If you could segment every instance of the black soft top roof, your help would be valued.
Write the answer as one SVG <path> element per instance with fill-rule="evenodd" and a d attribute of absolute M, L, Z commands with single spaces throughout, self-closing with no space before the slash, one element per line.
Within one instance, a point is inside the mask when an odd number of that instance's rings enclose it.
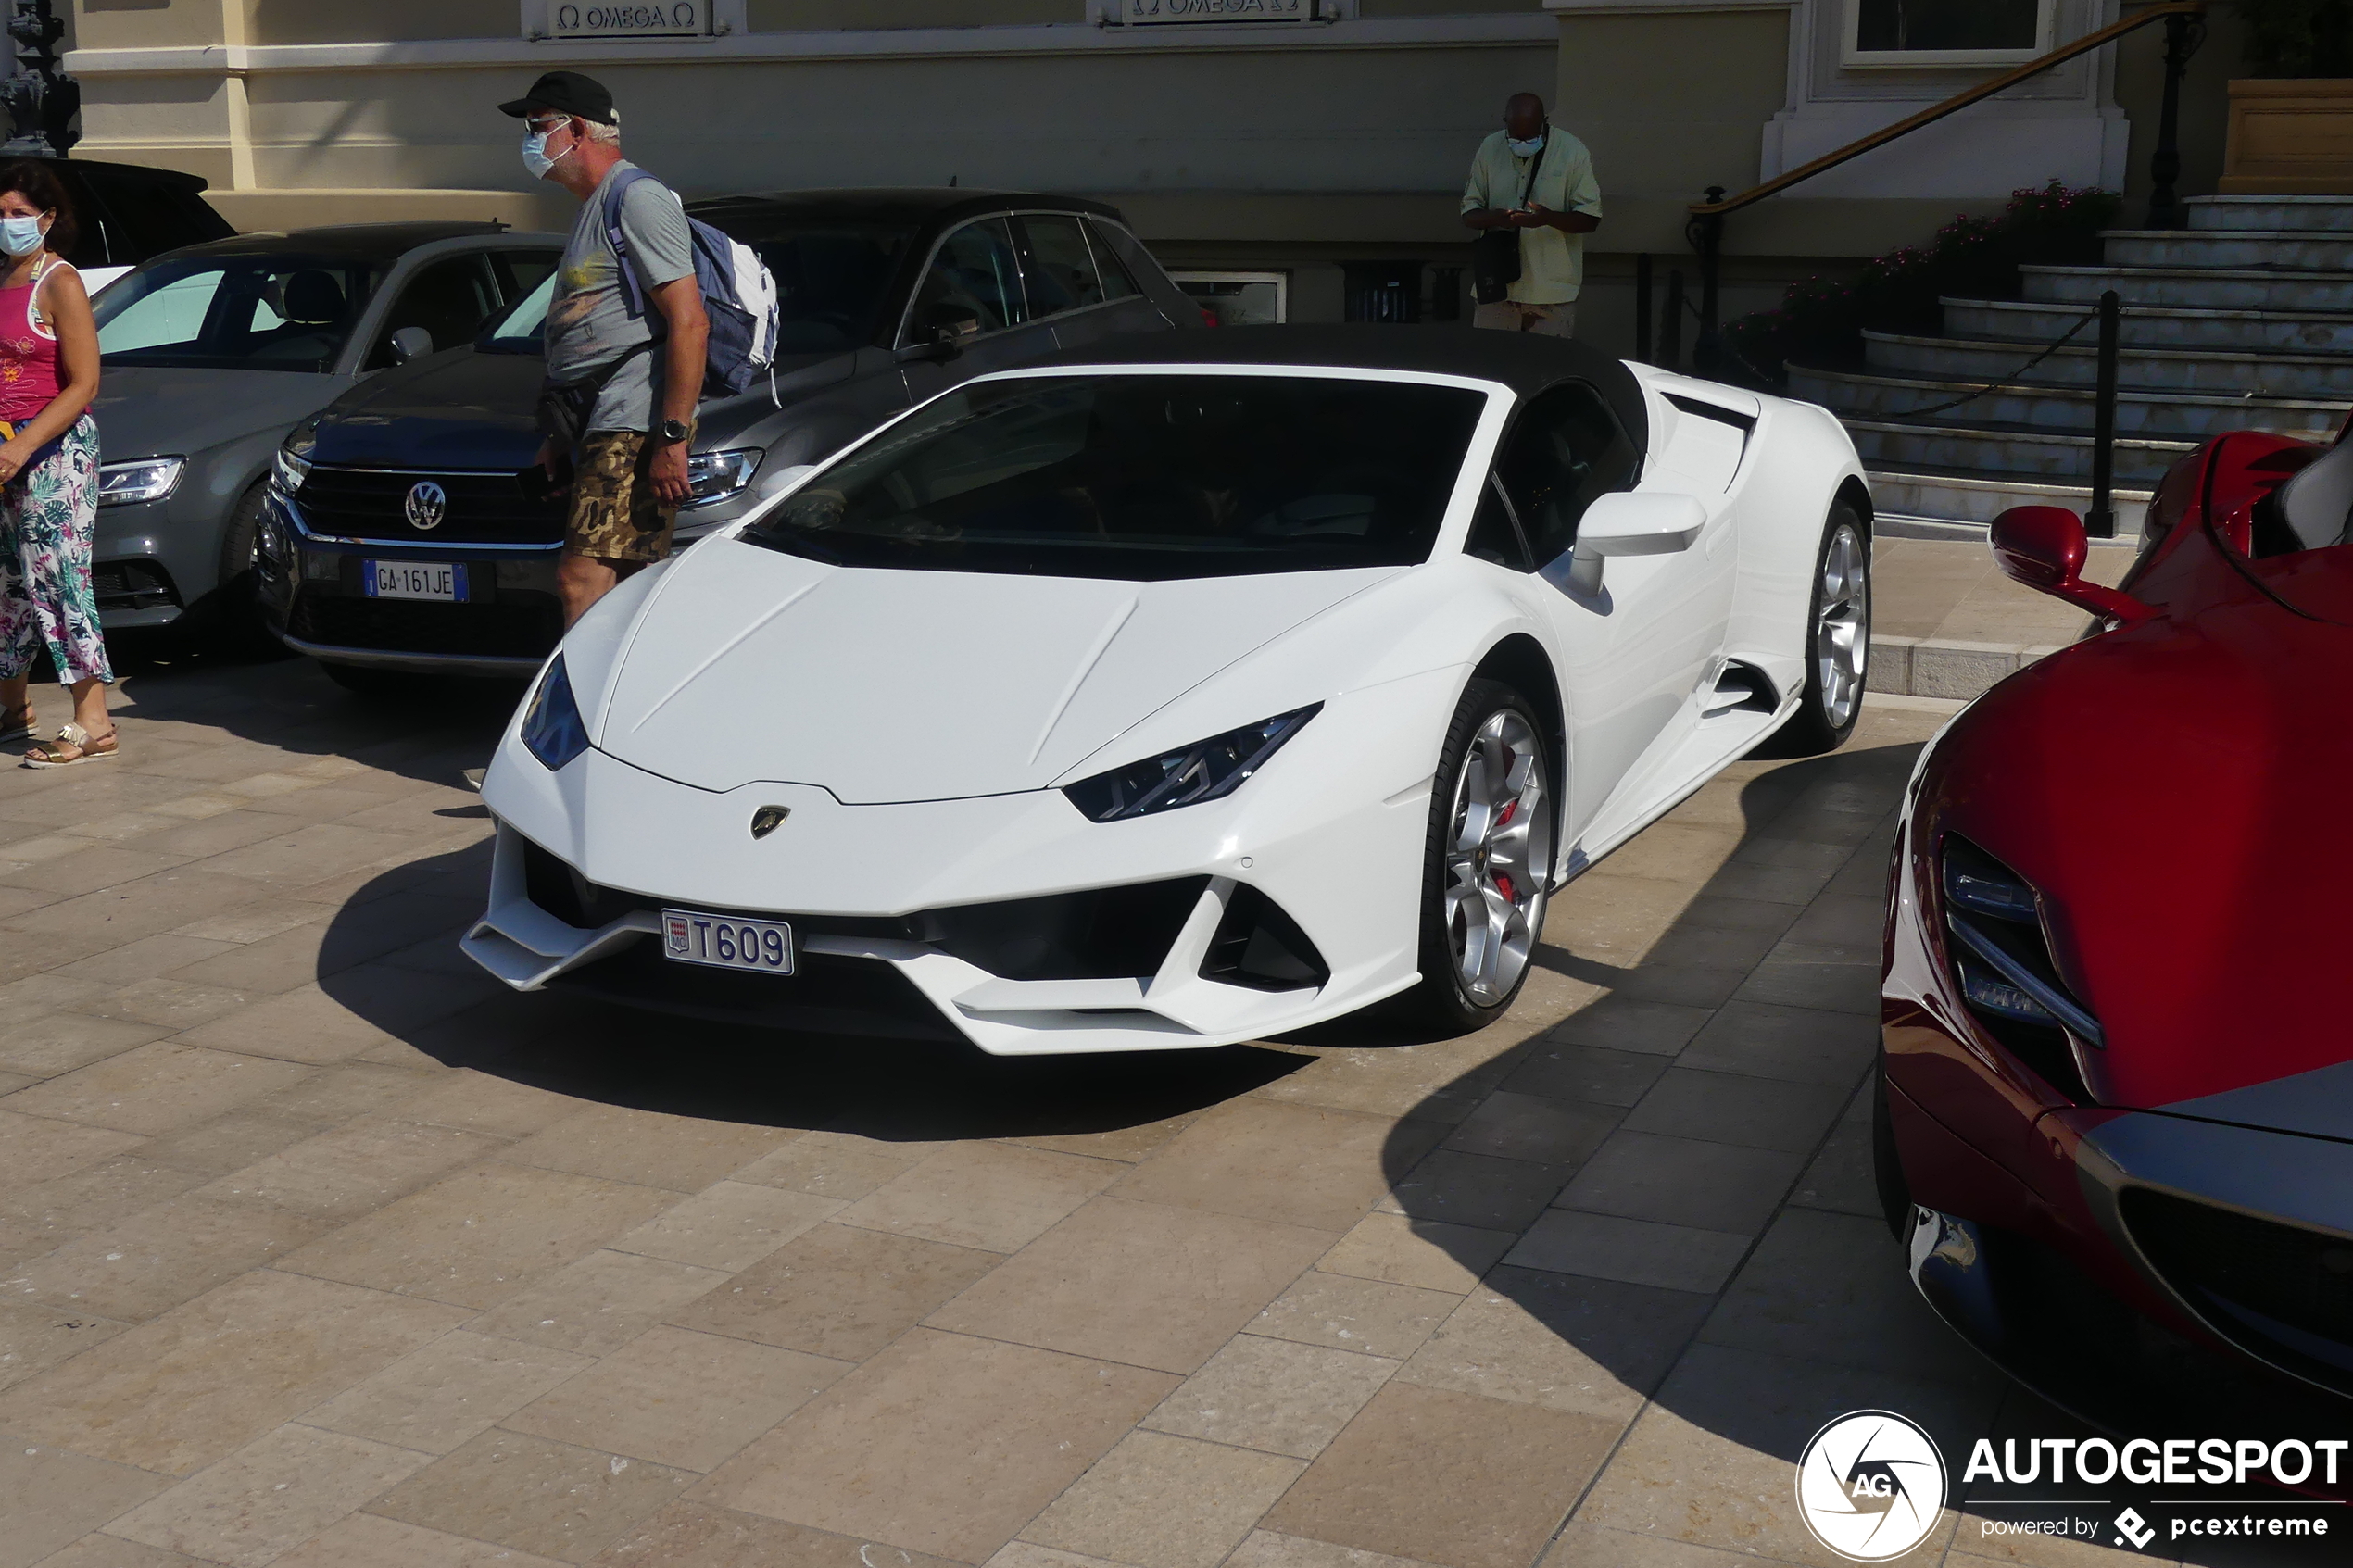
<path fill-rule="evenodd" d="M 1459 375 L 1502 383 L 1523 398 L 1565 381 L 1583 381 L 1603 394 L 1639 450 L 1647 450 L 1647 411 L 1638 381 L 1622 361 L 1576 341 L 1511 332 L 1436 325 L 1352 324 L 1244 326 L 1197 332 L 1134 335 L 1035 361 L 1041 366 L 1138 363 L 1222 364 L 1377 370 Z"/>

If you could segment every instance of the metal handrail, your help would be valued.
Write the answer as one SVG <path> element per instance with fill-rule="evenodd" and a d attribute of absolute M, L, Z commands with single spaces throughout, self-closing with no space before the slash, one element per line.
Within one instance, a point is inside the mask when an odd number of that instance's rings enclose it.
<path fill-rule="evenodd" d="M 2102 46 L 2149 23 L 2175 16 L 2204 15 L 2208 0 L 2170 0 L 2081 37 L 2000 76 L 1973 85 L 1930 107 L 1731 197 L 1692 205 L 1690 210 L 1699 216 L 1718 216 L 1736 211 L 1899 138 L 2054 67 Z"/>
<path fill-rule="evenodd" d="M 2011 70 L 1973 86 L 1912 116 L 1729 198 L 1717 185 L 1706 188 L 1707 200 L 1691 205 L 1685 236 L 1700 258 L 1700 328 L 1693 348 L 1693 368 L 1705 374 L 1718 368 L 1722 356 L 1719 319 L 1721 243 L 1727 216 L 1940 119 L 2049 69 L 2105 45 L 2156 20 L 2166 23 L 2165 77 L 2157 143 L 2151 157 L 2152 183 L 2146 226 L 2158 230 L 2173 226 L 2181 214 L 2175 189 L 2181 168 L 2178 142 L 2179 89 L 2190 57 L 2203 40 L 2208 0 L 2167 0 L 2082 37 Z"/>

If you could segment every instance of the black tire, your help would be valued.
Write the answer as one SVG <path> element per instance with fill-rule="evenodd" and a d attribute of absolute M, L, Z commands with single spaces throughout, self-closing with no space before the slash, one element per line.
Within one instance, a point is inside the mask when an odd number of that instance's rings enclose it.
<path fill-rule="evenodd" d="M 1873 1165 L 1876 1189 L 1885 1223 L 1899 1246 L 1907 1243 L 1911 1229 L 1913 1205 L 1892 1125 L 1884 1053 L 1880 1054 L 1873 1075 L 1872 1134 Z"/>
<path fill-rule="evenodd" d="M 217 587 L 209 598 L 206 630 L 213 645 L 223 653 L 254 658 L 287 657 L 288 649 L 267 627 L 258 599 L 258 554 L 260 521 L 267 480 L 253 483 L 239 499 L 224 528 Z"/>
<path fill-rule="evenodd" d="M 1763 756 L 1789 758 L 1818 755 L 1837 749 L 1851 736 L 1859 716 L 1866 679 L 1870 621 L 1870 531 L 1852 505 L 1840 499 L 1831 506 L 1816 557 L 1807 615 L 1806 646 L 1806 681 L 1799 707 L 1760 751 Z M 1833 574 L 1833 561 L 1843 555 L 1860 570 L 1851 579 L 1856 588 L 1842 600 L 1831 596 Z M 1843 667 L 1843 637 L 1855 639 L 1851 677 L 1833 683 L 1831 671 Z M 1843 601 L 1848 607 L 1844 616 L 1832 613 Z"/>
<path fill-rule="evenodd" d="M 1531 968 L 1550 890 L 1559 769 L 1548 739 L 1550 727 L 1520 693 L 1497 682 L 1470 681 L 1449 725 L 1432 787 L 1418 914 L 1420 983 L 1400 998 L 1399 1013 L 1421 1031 L 1444 1035 L 1468 1034 L 1491 1024 L 1507 1011 Z M 1475 986 L 1466 976 L 1462 940 L 1457 934 L 1458 862 L 1475 863 L 1489 893 L 1503 891 L 1520 912 L 1512 938 L 1496 945 L 1491 981 Z M 1503 834 L 1484 835 L 1481 853 L 1459 854 L 1467 811 L 1478 808 L 1466 799 L 1476 742 L 1480 757 L 1509 756 L 1513 773 L 1525 757 L 1535 790 L 1521 790 L 1503 812 L 1486 812 L 1503 822 Z M 1516 834 L 1520 847 L 1496 854 L 1486 841 L 1505 842 Z M 1528 879 L 1515 874 L 1522 859 L 1529 864 Z M 1501 726 L 1501 734 L 1481 738 L 1492 726 Z"/>

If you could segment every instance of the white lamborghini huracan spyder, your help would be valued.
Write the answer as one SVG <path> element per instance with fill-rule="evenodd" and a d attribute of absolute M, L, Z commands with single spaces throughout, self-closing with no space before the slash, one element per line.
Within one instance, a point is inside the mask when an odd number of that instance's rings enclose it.
<path fill-rule="evenodd" d="M 1856 721 L 1869 639 L 1869 496 L 1848 437 L 1824 410 L 1618 362 L 1571 343 L 1503 332 L 1380 326 L 1246 328 L 1174 334 L 963 383 L 776 489 L 767 505 L 613 592 L 569 633 L 507 731 L 483 788 L 497 826 L 490 903 L 465 949 L 518 990 L 557 987 L 662 1010 L 820 1033 L 960 1036 L 998 1054 L 1208 1047 L 1287 1031 L 1396 997 L 1438 1028 L 1472 1029 L 1507 1007 L 1527 973 L 1550 894 L 1777 729 L 1816 750 L 1839 744 Z"/>

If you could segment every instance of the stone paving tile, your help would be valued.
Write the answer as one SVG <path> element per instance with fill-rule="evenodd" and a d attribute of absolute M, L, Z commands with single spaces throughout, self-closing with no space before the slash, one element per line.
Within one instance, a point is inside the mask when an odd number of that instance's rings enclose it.
<path fill-rule="evenodd" d="M 1398 1374 L 1406 1382 L 1621 1421 L 1630 1420 L 1670 1369 L 1709 1311 L 1706 1295 L 1506 1267 L 1491 1272 L 1484 1286 L 1469 1294 Z"/>
<path fill-rule="evenodd" d="M 1807 1083 L 1843 1090 L 1849 1089 L 1872 1060 L 1878 1046 L 1876 1021 L 1809 1008 L 1736 1000 L 1718 1010 L 1678 1059 L 1678 1066 Z"/>
<path fill-rule="evenodd" d="M 108 1524 L 106 1533 L 236 1568 L 261 1568 L 432 1461 L 423 1453 L 290 1424 L 277 1429 Z"/>
<path fill-rule="evenodd" d="M 145 1135 L 166 1133 L 200 1122 L 301 1079 L 303 1067 L 268 1058 L 198 1047 L 168 1040 L 149 1043 L 8 1096 L 10 1110 Z"/>
<path fill-rule="evenodd" d="M 1122 1163 L 1014 1147 L 982 1145 L 941 1150 L 833 1216 L 839 1223 L 966 1247 L 1011 1253 L 1040 1235 L 1128 1171 Z"/>
<path fill-rule="evenodd" d="M 1498 1089 L 1446 1137 L 1445 1148 L 1458 1152 L 1557 1165 L 1580 1161 L 1598 1147 L 1623 1113 L 1617 1106 L 1600 1106 Z"/>
<path fill-rule="evenodd" d="M 1712 1292 L 1721 1289 L 1748 1249 L 1748 1236 L 1693 1227 L 1554 1209 L 1547 1212 L 1509 1250 L 1504 1260 L 1515 1266 L 1685 1291 Z"/>
<path fill-rule="evenodd" d="M 454 1326 L 465 1314 L 449 1307 L 263 1270 L 236 1278 L 149 1323 L 129 1329 L 0 1395 L 0 1430 L 156 1472 L 182 1476 L 220 1458 Z"/>
<path fill-rule="evenodd" d="M 41 1561 L 40 1568 L 207 1568 L 198 1560 L 103 1534 L 87 1535 L 62 1550 Z"/>
<path fill-rule="evenodd" d="M 494 1430 L 427 1465 L 370 1504 L 368 1512 L 399 1522 L 497 1544 L 569 1563 L 585 1563 L 627 1529 L 661 1508 L 697 1478 L 690 1473 L 524 1435 Z"/>
<path fill-rule="evenodd" d="M 1376 1212 L 1367 1216 L 1336 1243 L 1317 1265 L 1324 1272 L 1456 1294 L 1472 1290 L 1482 1272 L 1513 1247 L 1512 1232 L 1482 1229 L 1386 1212 Z"/>
<path fill-rule="evenodd" d="M 1834 1088 L 1717 1072 L 1702 1072 L 1678 1066 L 1668 1071 L 1621 1123 L 1628 1130 L 1689 1137 L 1788 1152 L 1812 1153 L 1845 1104 L 1850 1086 Z"/>
<path fill-rule="evenodd" d="M 1732 1233 L 1755 1234 L 1773 1216 L 1805 1161 L 1800 1154 L 1622 1130 L 1611 1136 L 1558 1195 L 1560 1208 Z"/>
<path fill-rule="evenodd" d="M 1333 1245 L 1330 1233 L 1224 1213 L 1206 1212 L 1106 1197 L 1093 1200 L 927 1318 L 930 1326 L 1182 1374 L 1193 1372 Z"/>
<path fill-rule="evenodd" d="M 1248 1333 L 1353 1350 L 1390 1359 L 1409 1357 L 1460 1303 L 1458 1294 L 1311 1270 L 1249 1323 Z"/>
<path fill-rule="evenodd" d="M 274 1559 L 273 1568 L 557 1568 L 558 1560 L 360 1512 L 350 1515 L 286 1555 Z"/>
<path fill-rule="evenodd" d="M 513 1163 L 693 1193 L 775 1149 L 791 1135 L 789 1131 L 642 1111 L 616 1106 L 594 1106 L 552 1123 L 515 1145 L 504 1157 Z"/>
<path fill-rule="evenodd" d="M 874 1354 L 1000 1264 L 1000 1254 L 832 1224 L 821 1224 L 669 1315 L 671 1323 L 839 1360 L 860 1361 Z"/>
<path fill-rule="evenodd" d="M 1244 1333 L 1236 1336 L 1145 1420 L 1145 1426 L 1158 1431 L 1312 1460 L 1401 1365 L 1398 1361 Z"/>
<path fill-rule="evenodd" d="M 1263 1530 L 1254 1531 L 1227 1561 L 1229 1568 L 1423 1568 L 1422 1564 L 1412 1560 Z"/>
<path fill-rule="evenodd" d="M 11 1260 L 30 1260 L 80 1238 L 83 1232 L 116 1223 L 182 1194 L 202 1182 L 201 1176 L 160 1163 L 146 1148 L 100 1164 L 0 1195 L 0 1255 Z"/>
<path fill-rule="evenodd" d="M 611 1242 L 611 1248 L 733 1273 L 752 1265 L 844 1209 L 839 1200 L 734 1181 L 721 1181 Z"/>
<path fill-rule="evenodd" d="M 432 1341 L 301 1415 L 303 1424 L 434 1454 L 450 1452 L 596 1361 L 574 1352 L 457 1330 Z"/>
<path fill-rule="evenodd" d="M 68 1361 L 120 1332 L 127 1326 L 85 1311 L 0 1298 L 0 1390 Z"/>
<path fill-rule="evenodd" d="M 18 1112 L 14 1108 L 0 1108 L 0 1190 L 12 1190 L 89 1167 L 138 1146 L 145 1140 L 134 1134 Z M 32 1090 L 22 1090 L 7 1098 L 18 1104 Z"/>
<path fill-rule="evenodd" d="M 1262 1520 L 1266 1530 L 1457 1568 L 1523 1568 L 1536 1558 L 1618 1435 L 1624 1422 L 1391 1381 Z"/>
<path fill-rule="evenodd" d="M 1574 1173 L 1575 1167 L 1491 1157 L 1442 1148 L 1428 1155 L 1392 1183 L 1390 1196 L 1378 1206 L 1384 1211 L 1405 1214 L 1418 1221 L 1435 1221 L 1490 1230 L 1517 1232 L 1534 1221 Z"/>
<path fill-rule="evenodd" d="M 650 1188 L 493 1161 L 451 1176 L 384 1207 L 292 1255 L 283 1265 L 293 1272 L 480 1309 L 491 1307 L 522 1292 L 530 1283 L 649 1217 L 674 1200 L 673 1195 Z"/>
<path fill-rule="evenodd" d="M 597 1568 L 956 1568 L 947 1560 L 737 1511 L 683 1499 L 669 1506 L 626 1534 L 594 1560 Z"/>
<path fill-rule="evenodd" d="M 1146 1568 L 1215 1568 L 1305 1467 L 1302 1461 L 1150 1431 L 1134 1431 L 1022 1530 L 1024 1539 Z"/>
<path fill-rule="evenodd" d="M 199 1196 L 262 1201 L 313 1217 L 346 1218 L 368 1213 L 453 1169 L 485 1158 L 501 1147 L 497 1139 L 450 1129 L 380 1118 L 363 1118 L 300 1142 L 242 1169 L 224 1174 L 200 1190 Z"/>
<path fill-rule="evenodd" d="M 694 1499 L 968 1562 L 979 1562 L 1022 1528 L 1164 1398 L 1179 1380 L 1167 1374 L 961 1335 L 916 1329 L 837 1384 L 724 1466 L 694 1492 Z"/>
<path fill-rule="evenodd" d="M 710 1472 L 851 1370 L 851 1364 L 717 1336 L 656 1326 L 532 1403 L 501 1419 L 505 1428 L 701 1473 Z"/>
<path fill-rule="evenodd" d="M 22 1441 L 12 1433 L 0 1433 L 8 1439 L 0 1446 L 0 1566 L 26 1568 L 171 1486 L 169 1478 L 44 1445 Z"/>
<path fill-rule="evenodd" d="M 220 1199 L 191 1194 L 154 1205 L 109 1225 L 85 1233 L 39 1258 L 19 1263 L 3 1287 L 17 1297 L 88 1311 L 120 1322 L 136 1323 L 157 1317 L 223 1282 L 282 1260 L 323 1228 L 321 1221 L 262 1202 Z"/>
<path fill-rule="evenodd" d="M 727 1282 L 724 1272 L 603 1248 L 590 1253 L 475 1319 L 471 1326 L 481 1333 L 594 1355 L 609 1354 L 657 1323 Z"/>
<path fill-rule="evenodd" d="M 1442 1126 L 1395 1123 L 1386 1118 L 1247 1098 L 1227 1104 L 1200 1118 L 1110 1189 L 1114 1197 L 1327 1230 L 1343 1230 L 1382 1196 L 1399 1161 L 1409 1164 L 1443 1135 Z"/>

